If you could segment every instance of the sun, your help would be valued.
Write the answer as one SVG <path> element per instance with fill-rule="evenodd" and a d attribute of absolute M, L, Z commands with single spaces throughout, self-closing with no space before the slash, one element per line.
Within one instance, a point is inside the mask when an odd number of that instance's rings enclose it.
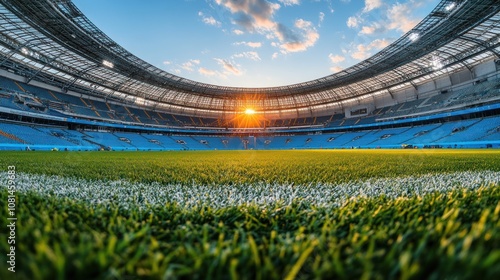
<path fill-rule="evenodd" d="M 248 115 L 252 115 L 256 113 L 254 109 L 248 108 L 245 110 L 245 114 Z"/>
<path fill-rule="evenodd" d="M 251 107 L 247 107 L 241 109 L 238 114 L 236 114 L 227 120 L 231 127 L 242 128 L 259 128 L 265 126 L 265 117 L 261 111 L 257 111 Z"/>

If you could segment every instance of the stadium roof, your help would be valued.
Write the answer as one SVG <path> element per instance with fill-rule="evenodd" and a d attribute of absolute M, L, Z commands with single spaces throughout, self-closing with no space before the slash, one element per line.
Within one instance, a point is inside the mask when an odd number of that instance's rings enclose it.
<path fill-rule="evenodd" d="M 107 99 L 113 99 L 174 113 L 217 118 L 242 112 L 248 107 L 271 118 L 316 116 L 323 115 L 363 99 L 379 95 L 388 95 L 393 90 L 411 85 L 415 86 L 434 77 L 466 68 L 470 69 L 485 59 L 500 58 L 500 3 L 495 0 L 444 0 L 423 20 L 406 34 L 373 56 L 338 73 L 306 82 L 282 86 L 260 88 L 228 87 L 202 83 L 180 77 L 164 71 L 138 58 L 119 45 L 101 31 L 69 0 L 3 0 L 0 5 L 0 67 L 24 76 L 27 82 L 37 80 L 54 85 L 62 89 L 97 95 Z"/>

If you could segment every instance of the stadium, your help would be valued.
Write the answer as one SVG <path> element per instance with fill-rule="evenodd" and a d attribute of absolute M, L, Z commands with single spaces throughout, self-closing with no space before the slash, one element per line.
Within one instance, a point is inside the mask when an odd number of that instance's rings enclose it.
<path fill-rule="evenodd" d="M 376 54 L 342 71 L 306 82 L 272 87 L 230 87 L 198 82 L 161 70 L 126 50 L 92 23 L 70 0 L 2 0 L 0 6 L 0 140 L 2 201 L 16 202 L 2 210 L 2 221 L 7 222 L 14 208 L 19 222 L 15 233 L 18 275 L 10 273 L 12 246 L 2 241 L 2 279 L 101 279 L 256 278 L 263 279 L 356 278 L 495 278 L 500 276 L 500 188 L 500 4 L 494 0 L 442 0 L 420 23 Z"/>

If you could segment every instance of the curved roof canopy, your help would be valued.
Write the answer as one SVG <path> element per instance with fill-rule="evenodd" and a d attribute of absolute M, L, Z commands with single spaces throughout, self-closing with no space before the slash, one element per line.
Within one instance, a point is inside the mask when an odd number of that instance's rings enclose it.
<path fill-rule="evenodd" d="M 161 70 L 135 56 L 116 43 L 89 21 L 70 0 L 3 0 L 0 4 L 0 67 L 13 69 L 29 81 L 37 80 L 57 86 L 63 89 L 82 92 L 120 101 L 174 113 L 217 118 L 238 113 L 249 107 L 271 118 L 286 117 L 320 116 L 362 99 L 382 94 L 390 94 L 391 90 L 411 85 L 416 85 L 437 76 L 473 66 L 486 59 L 500 58 L 500 3 L 496 0 L 443 0 L 424 20 L 402 37 L 373 56 L 338 73 L 306 82 L 276 87 L 254 88 L 217 86 L 186 79 Z"/>

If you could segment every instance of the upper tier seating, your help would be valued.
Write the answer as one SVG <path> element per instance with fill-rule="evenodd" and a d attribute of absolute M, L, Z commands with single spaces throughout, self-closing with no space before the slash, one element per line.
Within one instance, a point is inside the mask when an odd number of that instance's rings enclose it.
<path fill-rule="evenodd" d="M 0 107 L 29 112 L 57 116 L 75 117 L 79 119 L 86 118 L 108 122 L 120 122 L 133 123 L 137 125 L 158 125 L 170 127 L 205 127 L 238 128 L 237 122 L 228 120 L 220 120 L 212 118 L 183 116 L 148 110 L 128 105 L 119 105 L 114 102 L 75 96 L 41 88 L 0 76 Z M 319 117 L 312 117 L 272 120 L 261 120 L 258 126 L 262 128 L 276 127 L 283 128 L 318 125 L 332 128 L 358 126 L 415 114 L 421 114 L 434 113 L 464 104 L 483 101 L 500 100 L 500 79 L 477 81 L 459 89 L 447 90 L 433 96 L 375 109 L 369 116 L 347 118 L 341 113 Z M 357 142 L 364 143 L 366 138 Z"/>

